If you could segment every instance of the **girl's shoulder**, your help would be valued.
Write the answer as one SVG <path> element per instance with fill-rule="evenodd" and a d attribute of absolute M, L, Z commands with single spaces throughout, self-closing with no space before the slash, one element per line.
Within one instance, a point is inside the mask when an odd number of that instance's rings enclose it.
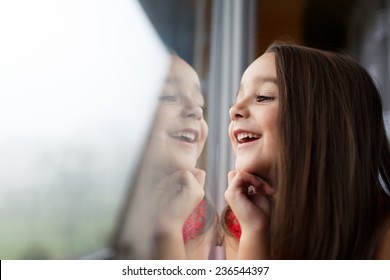
<path fill-rule="evenodd" d="M 222 217 L 224 220 L 226 227 L 230 232 L 233 236 L 239 240 L 241 236 L 241 232 L 242 233 L 240 224 L 233 211 L 229 208 L 228 207 L 224 213 L 224 217 Z"/>
<path fill-rule="evenodd" d="M 241 232 L 241 227 L 238 220 L 232 210 L 228 206 L 222 214 L 221 219 L 223 219 L 223 227 L 219 230 L 221 230 L 220 234 L 221 236 L 222 244 L 225 248 L 226 259 L 231 260 L 236 259 L 238 251 L 239 241 L 241 236 L 242 230 Z"/>

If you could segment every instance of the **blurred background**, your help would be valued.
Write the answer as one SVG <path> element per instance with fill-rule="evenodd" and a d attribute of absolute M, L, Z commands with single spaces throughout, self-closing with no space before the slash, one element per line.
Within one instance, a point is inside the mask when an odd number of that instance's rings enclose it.
<path fill-rule="evenodd" d="M 390 126 L 388 114 L 390 107 L 390 0 L 170 0 L 66 1 L 17 1 L 1 1 L 0 8 L 0 112 L 0 152 L 0 259 L 42 259 L 109 258 L 109 249 L 113 237 L 120 235 L 118 224 L 126 215 L 129 187 L 153 113 L 158 82 L 167 67 L 167 50 L 173 51 L 193 66 L 200 77 L 206 104 L 205 116 L 209 126 L 209 136 L 198 166 L 207 171 L 206 190 L 218 211 L 225 207 L 223 194 L 227 185 L 227 172 L 232 168 L 234 160 L 227 134 L 229 120 L 228 108 L 233 104 L 240 78 L 245 68 L 275 40 L 286 40 L 312 47 L 349 53 L 368 69 L 383 94 L 385 125 Z M 219 248 L 212 250 L 211 258 L 223 258 L 223 252 Z M 140 90 L 134 86 L 137 81 L 140 85 L 151 84 L 156 87 Z"/>

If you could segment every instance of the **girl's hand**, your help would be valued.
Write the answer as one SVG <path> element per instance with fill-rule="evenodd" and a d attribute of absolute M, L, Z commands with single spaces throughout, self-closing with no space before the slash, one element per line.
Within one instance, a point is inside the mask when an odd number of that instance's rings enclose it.
<path fill-rule="evenodd" d="M 156 186 L 155 193 L 159 202 L 159 208 L 160 210 L 158 214 L 157 225 L 159 233 L 164 233 L 173 231 L 182 234 L 182 227 L 191 213 L 204 197 L 204 193 L 205 171 L 198 169 L 194 169 L 190 171 L 178 171 L 173 173 L 166 177 Z"/>
<path fill-rule="evenodd" d="M 229 182 L 229 185 L 225 193 L 225 198 L 235 215 L 241 225 L 242 233 L 263 233 L 268 231 L 271 208 L 269 197 L 274 193 L 274 189 L 266 182 L 261 178 L 248 173 L 247 173 L 234 170 L 229 172 L 228 178 Z"/>

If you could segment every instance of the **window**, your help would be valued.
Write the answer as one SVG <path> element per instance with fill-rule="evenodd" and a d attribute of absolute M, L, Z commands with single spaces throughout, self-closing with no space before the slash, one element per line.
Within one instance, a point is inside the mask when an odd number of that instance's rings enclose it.
<path fill-rule="evenodd" d="M 390 126 L 389 38 L 389 1 L 348 1 L 339 7 L 336 2 L 306 1 L 283 5 L 277 1 L 191 0 L 79 0 L 75 1 L 47 0 L 0 1 L 0 208 L 0 259 L 6 259 L 153 258 L 153 231 L 159 217 L 157 204 L 164 200 L 164 192 L 159 196 L 151 196 L 151 178 L 172 167 L 173 161 L 159 157 L 165 152 L 175 153 L 163 145 L 154 151 L 149 144 L 157 138 L 158 124 L 169 119 L 166 111 L 161 110 L 161 104 L 169 106 L 182 103 L 191 108 L 186 116 L 195 119 L 201 107 L 208 126 L 208 136 L 199 158 L 196 153 L 196 168 L 206 171 L 205 190 L 211 206 L 218 214 L 225 208 L 224 192 L 227 186 L 227 172 L 233 168 L 234 159 L 227 133 L 229 122 L 228 109 L 234 102 L 242 73 L 259 52 L 264 50 L 271 39 L 287 38 L 314 46 L 325 44 L 317 38 L 334 38 L 335 29 L 345 26 L 347 21 L 344 13 L 354 6 L 347 31 L 338 33 L 336 47 L 348 40 L 348 48 L 371 73 L 383 92 L 386 126 Z M 169 135 L 188 147 L 202 136 L 201 127 L 194 129 L 182 121 L 180 129 L 169 131 Z M 194 99 L 186 99 L 187 91 L 176 86 L 178 76 L 195 72 L 200 84 L 190 89 Z M 205 256 L 211 259 L 224 259 L 224 249 L 214 246 L 215 239 Z M 337 15 L 338 21 L 333 28 L 328 28 L 328 15 Z M 318 31 L 321 26 L 333 36 L 329 37 Z M 174 68 L 175 61 L 185 68 Z"/>
<path fill-rule="evenodd" d="M 0 259 L 70 259 L 87 257 L 106 248 L 114 230 L 123 202 L 123 198 L 128 192 L 129 179 L 135 171 L 157 101 L 157 94 L 168 66 L 168 58 L 166 50 L 137 2 L 124 0 L 106 1 L 1 1 L 0 6 L 0 94 L 1 98 L 0 111 L 1 124 L 0 133 L 0 222 Z"/>
<path fill-rule="evenodd" d="M 388 1 L 378 1 L 369 2 L 363 1 L 357 1 L 353 9 L 349 25 L 349 48 L 353 54 L 371 74 L 382 94 L 383 107 L 384 111 L 384 119 L 389 137 L 390 133 L 389 113 L 390 107 L 390 81 L 389 79 L 390 59 L 389 55 L 390 51 L 389 39 L 390 33 L 389 25 L 390 15 L 390 6 Z"/>

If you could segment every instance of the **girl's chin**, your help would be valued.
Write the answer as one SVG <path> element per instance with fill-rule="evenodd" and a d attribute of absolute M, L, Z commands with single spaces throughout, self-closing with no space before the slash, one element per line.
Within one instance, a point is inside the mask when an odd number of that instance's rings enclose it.
<path fill-rule="evenodd" d="M 186 170 L 191 170 L 195 168 L 196 164 L 196 160 L 189 158 L 181 158 L 180 160 L 170 161 L 166 161 L 170 163 L 166 166 L 171 170 L 173 171 Z"/>
<path fill-rule="evenodd" d="M 236 170 L 236 171 L 241 172 L 252 174 L 258 176 L 259 172 L 259 169 L 256 168 L 254 164 L 248 164 L 248 162 L 236 162 L 235 166 Z"/>
<path fill-rule="evenodd" d="M 253 165 L 249 164 L 247 163 L 249 162 L 237 161 L 236 159 L 235 167 L 237 171 L 241 172 L 252 173 L 253 171 Z"/>

